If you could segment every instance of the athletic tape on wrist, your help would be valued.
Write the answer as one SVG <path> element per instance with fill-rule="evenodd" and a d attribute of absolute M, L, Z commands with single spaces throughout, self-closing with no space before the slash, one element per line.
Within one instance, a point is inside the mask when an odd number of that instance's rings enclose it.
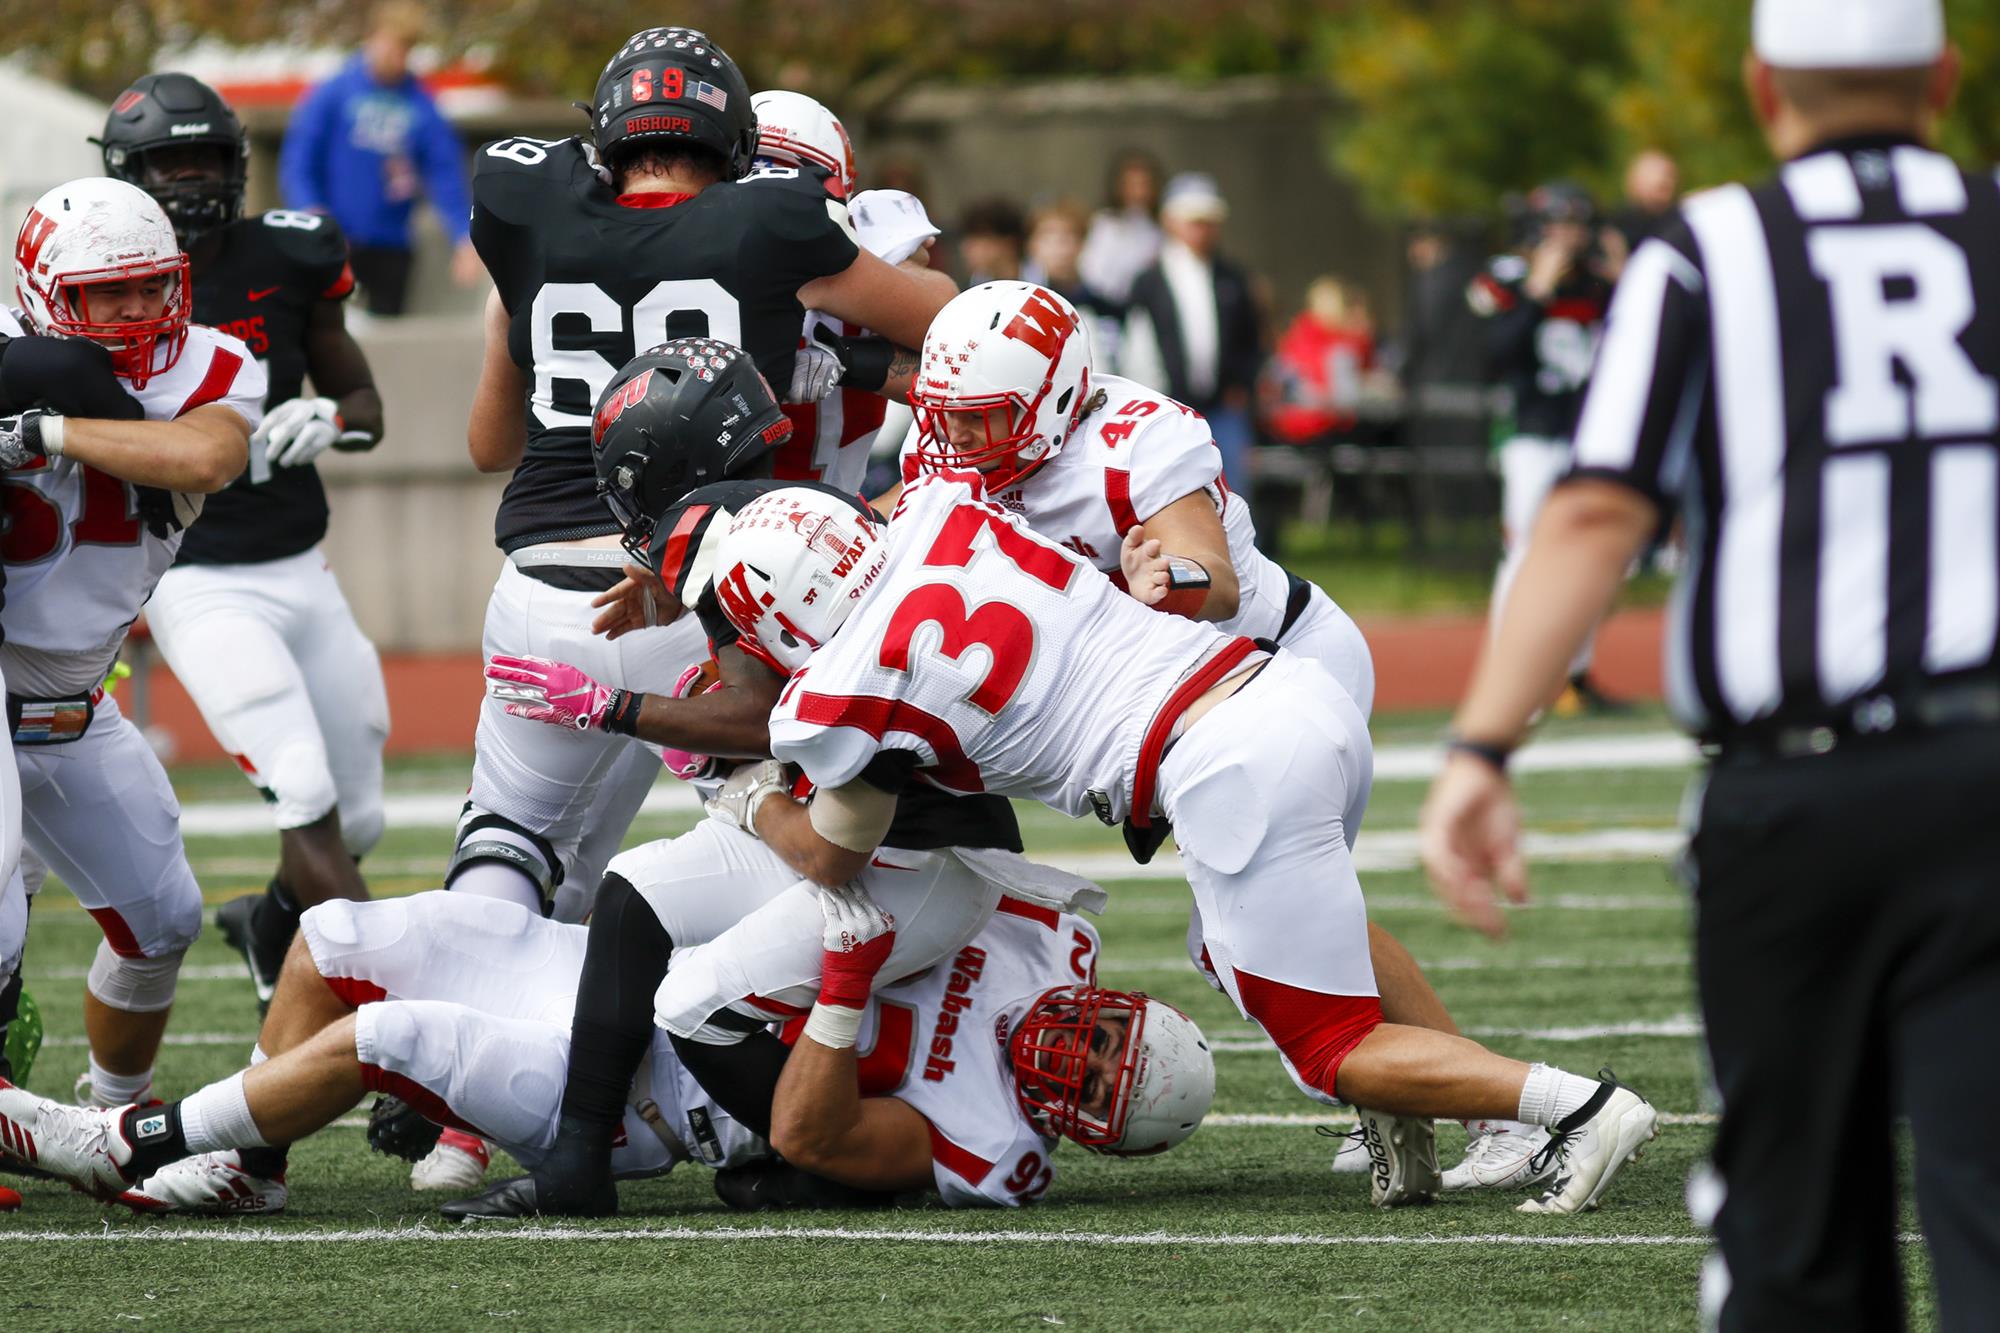
<path fill-rule="evenodd" d="M 613 691 L 608 707 L 601 723 L 602 729 L 615 734 L 634 735 L 645 698 L 644 692 L 619 689 Z"/>
<path fill-rule="evenodd" d="M 39 439 L 40 450 L 46 457 L 60 457 L 63 452 L 64 419 L 60 414 L 44 412 L 35 418 L 35 426 Z"/>
<path fill-rule="evenodd" d="M 804 1029 L 804 1035 L 831 1049 L 849 1049 L 857 1043 L 863 1009 L 816 1002 L 809 1014 Z"/>

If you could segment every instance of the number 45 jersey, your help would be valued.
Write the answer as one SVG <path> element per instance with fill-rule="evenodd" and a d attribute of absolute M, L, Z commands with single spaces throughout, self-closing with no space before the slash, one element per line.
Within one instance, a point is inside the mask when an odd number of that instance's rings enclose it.
<path fill-rule="evenodd" d="M 533 378 L 526 405 L 527 447 L 497 510 L 496 537 L 501 549 L 613 533 L 618 527 L 596 494 L 589 430 L 595 401 L 614 373 L 638 352 L 675 336 L 705 336 L 743 346 L 779 395 L 788 387 L 805 311 L 796 296 L 800 286 L 850 267 L 859 252 L 844 203 L 827 195 L 821 173 L 774 167 L 694 194 L 614 194 L 588 145 L 575 137 L 554 141 L 514 138 L 487 145 L 475 157 L 471 235 L 509 315 L 509 354 Z"/>
<path fill-rule="evenodd" d="M 1253 650 L 1251 642 L 1142 606 L 1075 554 L 1028 530 L 1019 519 L 983 499 L 976 474 L 941 472 L 910 484 L 887 528 L 884 566 L 840 631 L 789 682 L 770 721 L 773 756 L 799 764 L 822 789 L 853 781 L 883 750 L 913 751 L 917 773 L 949 791 L 1026 797 L 1073 816 L 1094 812 L 1115 823 L 1137 804 L 1150 809 L 1154 775 L 1178 712 Z M 716 573 L 716 596 L 726 606 L 752 608 L 740 568 Z"/>
<path fill-rule="evenodd" d="M 0 654 L 9 690 L 34 697 L 72 696 L 92 690 L 110 667 L 129 627 L 173 559 L 181 541 L 181 530 L 155 529 L 139 514 L 137 487 L 64 456 L 1 474 L 6 524 L 0 550 L 7 567 L 7 597 L 0 619 L 6 635 Z M 177 362 L 138 390 L 125 386 L 141 404 L 147 421 L 172 421 L 201 406 L 219 402 L 239 413 L 252 429 L 261 421 L 267 374 L 241 341 L 214 329 L 195 324 Z M 20 326 L 11 315 L 0 311 L 0 333 L 19 334 Z M 200 496 L 179 496 L 177 509 L 199 508 Z"/>

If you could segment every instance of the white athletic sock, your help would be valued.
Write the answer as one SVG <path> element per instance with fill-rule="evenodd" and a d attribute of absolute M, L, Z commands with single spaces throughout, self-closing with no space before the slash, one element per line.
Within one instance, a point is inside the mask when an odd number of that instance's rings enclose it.
<path fill-rule="evenodd" d="M 1597 1081 L 1571 1074 L 1549 1065 L 1537 1063 L 1531 1066 L 1521 1094 L 1518 1117 L 1527 1124 L 1552 1127 L 1584 1105 L 1600 1086 Z"/>
<path fill-rule="evenodd" d="M 514 902 L 538 914 L 542 911 L 541 897 L 533 881 L 519 872 L 497 862 L 483 861 L 469 865 L 451 881 L 450 891 Z"/>
<path fill-rule="evenodd" d="M 248 1104 L 244 1086 L 245 1074 L 240 1071 L 229 1078 L 207 1085 L 180 1102 L 181 1128 L 190 1151 L 196 1153 L 269 1146 L 258 1130 Z"/>
<path fill-rule="evenodd" d="M 135 1075 L 115 1074 L 103 1068 L 92 1055 L 89 1061 L 89 1075 L 91 1087 L 91 1105 L 104 1108 L 114 1108 L 137 1102 L 151 1087 L 153 1075 L 152 1068 Z"/>
<path fill-rule="evenodd" d="M 254 1045 L 250 1056 L 249 1068 L 254 1068 L 266 1061 L 270 1058 L 259 1043 Z"/>

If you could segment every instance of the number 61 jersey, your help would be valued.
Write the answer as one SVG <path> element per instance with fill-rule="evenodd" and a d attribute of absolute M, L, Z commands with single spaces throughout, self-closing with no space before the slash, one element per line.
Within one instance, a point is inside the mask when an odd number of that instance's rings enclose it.
<path fill-rule="evenodd" d="M 1137 804 L 1150 808 L 1153 774 L 1179 712 L 1254 647 L 1205 625 L 1145 608 L 1073 553 L 1030 531 L 1018 519 L 983 499 L 976 473 L 928 475 L 907 487 L 886 532 L 883 568 L 837 634 L 790 680 L 771 719 L 772 755 L 800 765 L 819 788 L 840 786 L 856 778 L 884 751 L 912 751 L 917 773 L 946 790 L 1026 797 L 1073 816 L 1094 812 L 1115 823 Z M 727 604 L 740 569 L 717 573 L 717 596 Z"/>
<path fill-rule="evenodd" d="M 0 618 L 5 640 L 0 653 L 9 690 L 37 697 L 74 696 L 96 687 L 109 669 L 130 625 L 172 561 L 182 539 L 178 528 L 161 535 L 139 514 L 137 487 L 66 457 L 0 474 L 0 500 L 6 514 L 0 554 L 7 567 L 7 597 Z M 147 421 L 168 422 L 206 404 L 220 403 L 238 412 L 253 429 L 261 419 L 268 378 L 241 341 L 211 328 L 194 325 L 178 361 L 138 389 L 123 385 L 141 404 Z M 21 332 L 12 316 L 0 310 L 0 334 Z M 176 497 L 183 510 L 202 496 Z"/>
<path fill-rule="evenodd" d="M 475 156 L 471 236 L 509 314 L 509 356 L 533 378 L 526 406 L 526 451 L 498 506 L 495 535 L 501 549 L 613 533 L 618 526 L 596 494 L 590 432 L 594 402 L 615 373 L 638 352 L 677 336 L 705 336 L 744 347 L 777 393 L 787 388 L 805 314 L 796 292 L 813 279 L 845 271 L 859 254 L 844 203 L 827 195 L 820 173 L 772 167 L 739 181 L 714 184 L 698 194 L 614 194 L 589 147 L 575 137 L 556 141 L 515 138 L 487 145 Z"/>

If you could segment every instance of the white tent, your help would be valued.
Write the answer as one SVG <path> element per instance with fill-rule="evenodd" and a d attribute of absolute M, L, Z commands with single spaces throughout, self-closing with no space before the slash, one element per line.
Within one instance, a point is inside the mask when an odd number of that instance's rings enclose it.
<path fill-rule="evenodd" d="M 77 177 L 102 174 L 102 161 L 98 149 L 86 141 L 101 132 L 107 111 L 103 104 L 14 68 L 0 65 L 0 239 L 7 253 L 29 205 L 47 189 Z M 11 266 L 6 264 L 8 277 L 0 286 L 12 294 Z"/>

